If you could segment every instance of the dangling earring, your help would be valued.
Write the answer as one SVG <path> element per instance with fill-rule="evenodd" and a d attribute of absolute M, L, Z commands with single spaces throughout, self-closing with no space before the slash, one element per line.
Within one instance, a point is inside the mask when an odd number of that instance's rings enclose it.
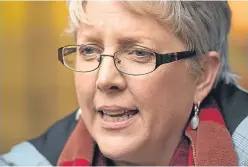
<path fill-rule="evenodd" d="M 199 115 L 199 110 L 200 102 L 197 103 L 199 104 L 194 104 L 194 115 L 191 120 L 190 124 L 192 129 L 195 130 L 198 128 L 199 122 L 199 118 L 198 113 Z"/>

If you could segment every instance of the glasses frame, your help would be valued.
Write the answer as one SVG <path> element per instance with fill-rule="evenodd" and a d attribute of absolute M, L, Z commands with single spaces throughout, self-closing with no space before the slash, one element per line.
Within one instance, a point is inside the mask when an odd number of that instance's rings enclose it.
<path fill-rule="evenodd" d="M 68 66 L 64 61 L 64 56 L 67 56 L 63 54 L 63 52 L 64 48 L 69 47 L 73 47 L 77 48 L 79 46 L 88 46 L 86 45 L 65 45 L 65 46 L 58 48 L 58 60 L 65 66 L 71 70 L 75 71 L 76 72 L 80 72 L 85 73 L 94 71 L 100 67 L 102 60 L 102 59 L 104 56 L 108 57 L 112 57 L 114 60 L 115 67 L 116 67 L 118 71 L 127 75 L 137 76 L 141 75 L 145 75 L 151 73 L 157 69 L 160 65 L 171 63 L 180 60 L 196 56 L 196 52 L 194 51 L 183 51 L 179 52 L 169 53 L 162 54 L 158 53 L 151 49 L 143 46 L 135 45 L 136 46 L 140 47 L 147 50 L 148 51 L 153 52 L 156 57 L 156 62 L 155 67 L 152 71 L 142 74 L 132 74 L 126 73 L 118 69 L 118 68 L 115 61 L 115 56 L 116 54 L 125 50 L 127 50 L 127 48 L 122 49 L 117 51 L 112 55 L 100 54 L 100 58 L 98 66 L 95 69 L 87 71 L 82 71 L 74 69 Z M 67 54 L 68 55 L 77 51 L 73 51 Z"/>

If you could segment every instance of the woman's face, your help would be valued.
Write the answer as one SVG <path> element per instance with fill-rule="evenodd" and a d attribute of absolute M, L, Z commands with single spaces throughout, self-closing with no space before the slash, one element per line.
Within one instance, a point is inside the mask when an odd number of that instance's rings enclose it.
<path fill-rule="evenodd" d="M 98 144 L 102 153 L 113 160 L 134 163 L 152 163 L 152 159 L 156 158 L 159 162 L 170 150 L 174 150 L 182 134 L 183 129 L 187 121 L 191 111 L 196 91 L 196 83 L 194 78 L 188 70 L 184 60 L 162 65 L 152 73 L 145 75 L 137 76 L 133 76 L 122 74 L 116 68 L 112 57 L 104 57 L 99 69 L 95 71 L 87 73 L 75 73 L 75 82 L 78 100 L 82 113 L 82 117 L 90 133 Z M 78 33 L 77 44 L 95 44 L 105 49 L 103 54 L 112 55 L 118 50 L 124 48 L 128 45 L 141 45 L 152 49 L 160 53 L 168 53 L 181 51 L 185 50 L 184 44 L 170 32 L 170 28 L 159 24 L 154 18 L 142 16 L 131 12 L 118 2 L 88 2 L 85 8 L 87 17 L 92 25 L 81 24 Z"/>

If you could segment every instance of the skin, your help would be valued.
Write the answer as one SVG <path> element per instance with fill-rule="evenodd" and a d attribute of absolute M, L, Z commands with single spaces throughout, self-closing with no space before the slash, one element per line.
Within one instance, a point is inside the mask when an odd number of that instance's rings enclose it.
<path fill-rule="evenodd" d="M 168 165 L 173 154 L 181 138 L 193 106 L 205 98 L 213 86 L 219 66 L 219 54 L 216 52 L 209 52 L 204 58 L 204 71 L 201 76 L 196 77 L 191 74 L 187 67 L 185 60 L 182 60 L 163 65 L 150 74 L 139 76 L 130 76 L 122 74 L 117 70 L 111 57 L 105 57 L 99 69 L 89 73 L 75 73 L 75 83 L 78 100 L 82 113 L 82 117 L 88 130 L 99 146 L 102 153 L 107 157 L 113 160 L 119 165 Z M 90 22 L 90 25 L 83 23 L 79 26 L 77 37 L 77 44 L 83 44 L 94 43 L 105 49 L 103 54 L 112 55 L 127 44 L 138 44 L 155 50 L 159 53 L 168 53 L 181 51 L 185 51 L 185 44 L 170 32 L 170 28 L 159 23 L 153 18 L 136 14 L 128 10 L 119 2 L 105 2 L 87 2 L 85 7 L 87 18 Z M 127 128 L 116 130 L 111 130 L 103 128 L 100 124 L 100 118 L 95 109 L 101 105 L 119 105 L 129 107 L 136 107 L 140 111 L 134 121 Z"/>

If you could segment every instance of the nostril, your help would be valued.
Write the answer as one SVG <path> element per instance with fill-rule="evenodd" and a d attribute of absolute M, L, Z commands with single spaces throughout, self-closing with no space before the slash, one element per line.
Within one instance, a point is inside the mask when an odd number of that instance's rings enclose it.
<path fill-rule="evenodd" d="M 116 90 L 120 89 L 116 86 L 113 86 L 109 89 Z"/>

